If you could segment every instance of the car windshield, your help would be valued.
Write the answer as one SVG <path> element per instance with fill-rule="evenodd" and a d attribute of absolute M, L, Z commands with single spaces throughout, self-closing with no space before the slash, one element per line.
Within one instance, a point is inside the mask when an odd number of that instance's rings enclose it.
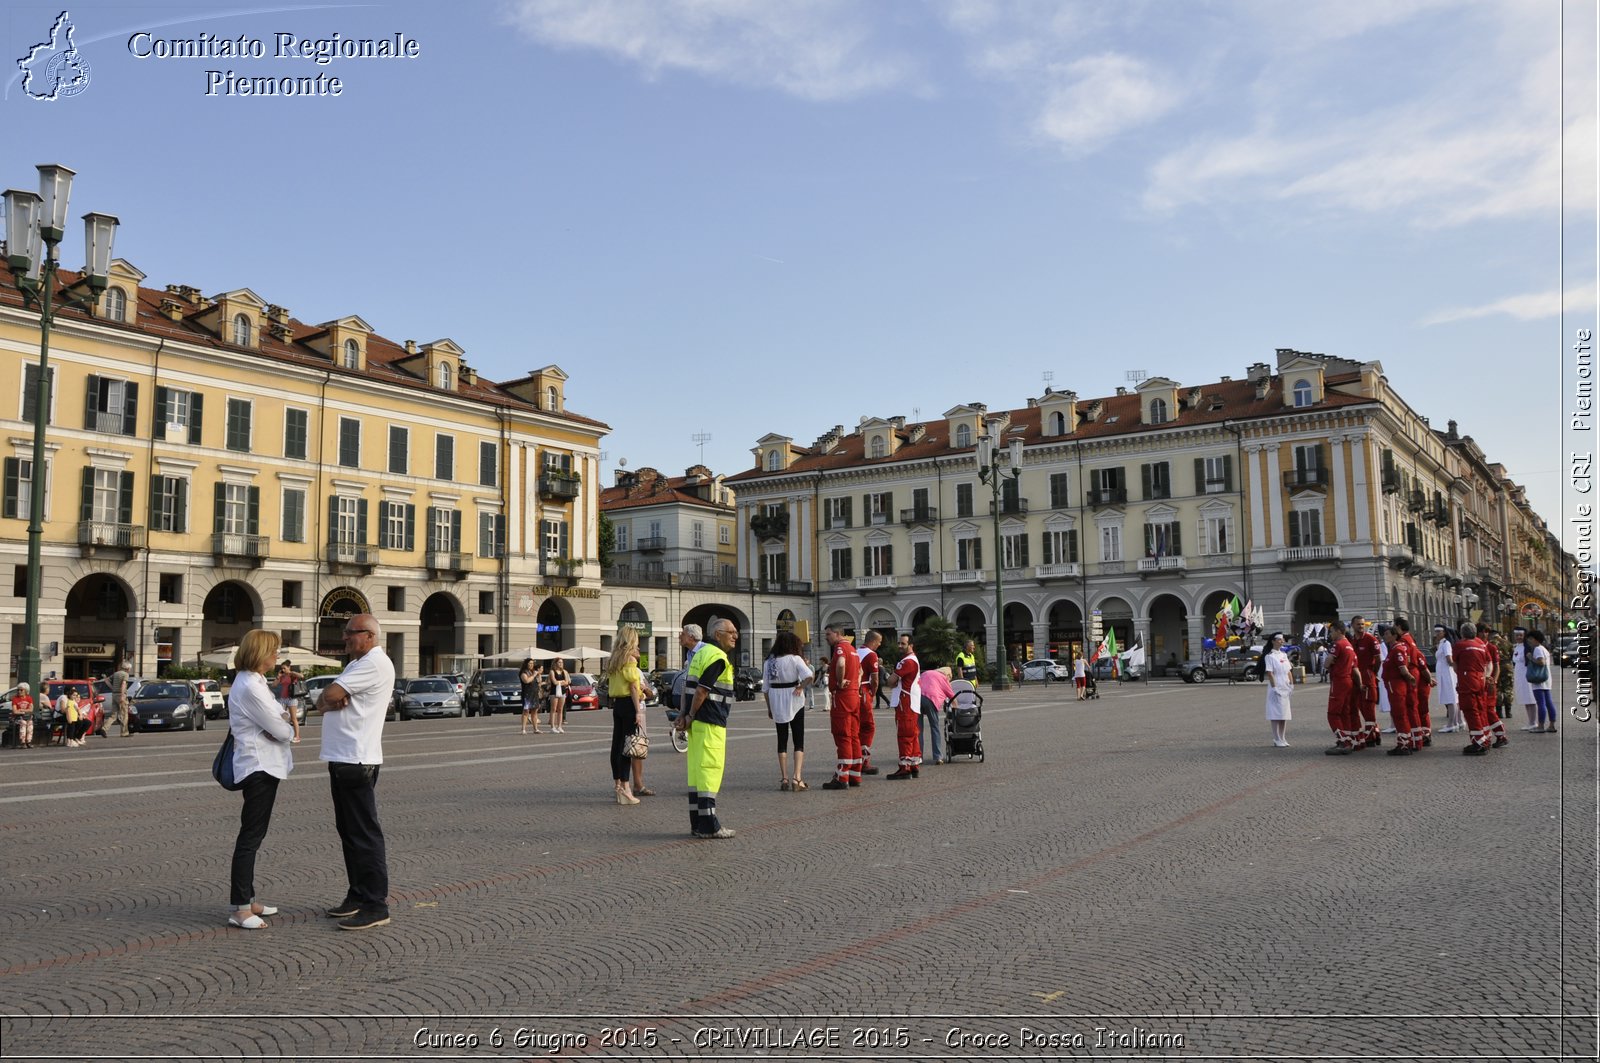
<path fill-rule="evenodd" d="M 155 683 L 142 686 L 138 696 L 140 699 L 171 698 L 187 698 L 189 694 L 187 685 L 176 683 Z"/>
<path fill-rule="evenodd" d="M 484 683 L 495 684 L 520 684 L 519 674 L 516 669 L 494 669 L 481 672 L 481 678 Z"/>
<path fill-rule="evenodd" d="M 422 679 L 413 681 L 406 687 L 407 693 L 436 693 L 453 692 L 454 688 L 450 681 L 439 679 Z"/>
<path fill-rule="evenodd" d="M 70 689 L 80 698 L 89 697 L 89 688 L 87 684 L 46 683 L 46 693 L 52 697 L 59 697 Z"/>
<path fill-rule="evenodd" d="M 588 687 L 592 685 L 592 681 L 588 675 L 581 673 L 573 673 L 570 677 L 570 685 L 575 688 L 578 687 Z"/>

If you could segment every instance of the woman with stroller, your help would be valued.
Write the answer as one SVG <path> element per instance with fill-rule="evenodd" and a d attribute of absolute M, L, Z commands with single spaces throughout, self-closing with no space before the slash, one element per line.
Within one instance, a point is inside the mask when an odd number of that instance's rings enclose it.
<path fill-rule="evenodd" d="M 954 695 L 950 684 L 951 667 L 923 669 L 918 679 L 921 697 L 921 748 L 926 752 L 931 751 L 931 759 L 925 759 L 925 763 L 935 765 L 948 763 L 943 744 L 943 711 Z"/>
<path fill-rule="evenodd" d="M 799 638 L 791 631 L 778 632 L 763 668 L 763 687 L 769 717 L 776 725 L 777 753 L 780 769 L 780 791 L 799 792 L 810 789 L 803 779 L 805 703 L 806 692 L 814 680 L 814 673 L 801 656 Z M 794 772 L 790 774 L 788 764 L 788 747 L 792 737 L 794 748 Z"/>

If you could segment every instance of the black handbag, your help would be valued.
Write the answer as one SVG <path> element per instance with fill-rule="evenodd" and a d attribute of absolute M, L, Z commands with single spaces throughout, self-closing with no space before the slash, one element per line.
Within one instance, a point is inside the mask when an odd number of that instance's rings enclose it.
<path fill-rule="evenodd" d="M 212 770 L 213 777 L 225 790 L 236 791 L 243 789 L 243 780 L 235 780 L 234 749 L 234 737 L 230 729 L 213 761 Z"/>

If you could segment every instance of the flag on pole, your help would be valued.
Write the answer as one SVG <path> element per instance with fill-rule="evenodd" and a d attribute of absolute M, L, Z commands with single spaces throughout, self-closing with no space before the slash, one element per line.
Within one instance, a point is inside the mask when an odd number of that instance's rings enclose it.
<path fill-rule="evenodd" d="M 1113 679 L 1118 678 L 1118 650 L 1114 630 L 1108 629 L 1106 634 L 1105 649 L 1111 660 L 1111 674 Z"/>
<path fill-rule="evenodd" d="M 1243 611 L 1243 605 L 1235 594 L 1228 606 L 1230 615 L 1235 618 L 1240 617 Z"/>

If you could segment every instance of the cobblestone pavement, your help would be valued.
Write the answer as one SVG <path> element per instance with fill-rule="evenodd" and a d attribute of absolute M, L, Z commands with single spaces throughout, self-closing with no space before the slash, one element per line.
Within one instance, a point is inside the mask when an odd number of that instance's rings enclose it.
<path fill-rule="evenodd" d="M 758 702 L 737 707 L 721 810 L 735 840 L 689 839 L 682 756 L 658 741 L 647 771 L 659 795 L 627 809 L 612 804 L 606 759 L 609 713 L 576 713 L 565 735 L 520 736 L 515 716 L 389 724 L 378 802 L 390 845 L 393 924 L 364 933 L 339 932 L 321 913 L 345 888 L 314 721 L 279 801 L 258 869 L 263 899 L 283 908 L 266 932 L 225 928 L 227 870 L 240 802 L 207 775 L 220 731 L 93 740 L 92 748 L 0 753 L 0 1055 L 7 1059 L 875 1058 L 1542 1059 L 1596 1057 L 1596 727 L 1567 719 L 1558 735 L 1512 733 L 1512 746 L 1481 760 L 1459 756 L 1460 735 L 1439 736 L 1421 757 L 1323 757 L 1325 686 L 1299 688 L 1288 749 L 1271 747 L 1259 686 L 1157 684 L 1103 687 L 1102 699 L 1079 705 L 1065 685 L 989 694 L 983 729 L 988 760 L 925 768 L 917 781 L 875 779 L 847 794 L 821 790 L 832 754 L 824 718 L 809 721 L 809 793 L 779 793 L 772 734 Z M 880 762 L 892 763 L 893 718 L 879 714 Z"/>

